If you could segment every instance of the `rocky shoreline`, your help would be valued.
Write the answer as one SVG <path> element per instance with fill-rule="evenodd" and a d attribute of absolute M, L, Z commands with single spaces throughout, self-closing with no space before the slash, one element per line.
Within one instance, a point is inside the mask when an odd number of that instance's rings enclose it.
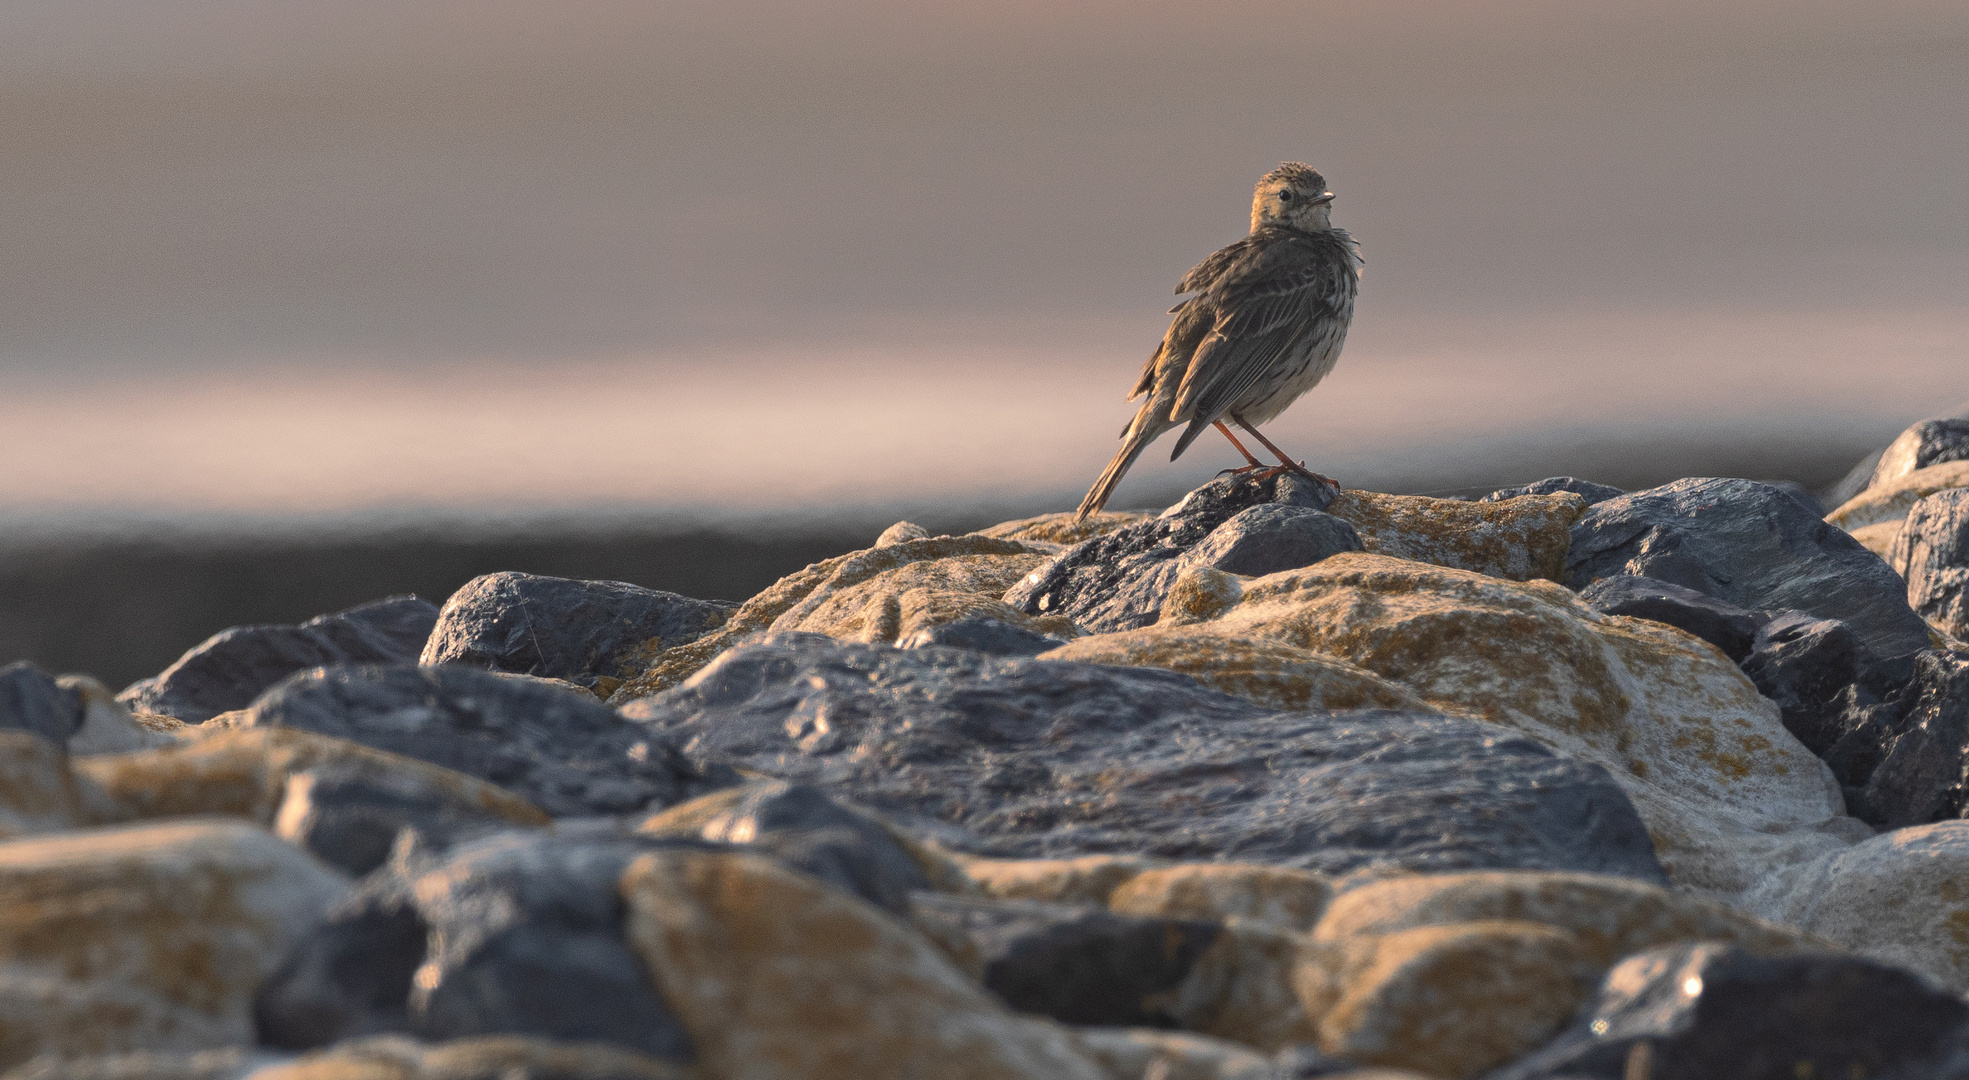
<path fill-rule="evenodd" d="M 12 1077 L 219 1080 L 753 1080 L 912 1077 L 1216 1080 L 1314 1077 L 1969 1077 L 1969 418 L 1918 423 L 1844 481 L 1831 514 L 1800 490 L 1702 477 L 1632 493 L 1564 477 L 1467 500 L 1332 490 L 1289 477 L 1219 479 L 1159 514 L 1048 515 L 944 537 L 902 521 L 864 548 L 815 563 L 737 605 L 605 582 L 501 573 L 472 580 L 440 605 L 401 595 L 296 624 L 226 630 L 123 692 L 21 663 L 0 670 L 1 1070 Z"/>

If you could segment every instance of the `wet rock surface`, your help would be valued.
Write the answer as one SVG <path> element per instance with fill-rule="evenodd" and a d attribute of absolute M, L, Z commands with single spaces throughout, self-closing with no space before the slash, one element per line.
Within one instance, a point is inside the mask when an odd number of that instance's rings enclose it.
<path fill-rule="evenodd" d="M 223 631 L 192 649 L 159 675 L 134 684 L 117 695 L 132 711 L 168 715 L 190 724 L 199 724 L 223 712 L 247 707 L 261 692 L 298 671 L 330 665 L 398 664 L 415 662 L 439 616 L 436 606 L 413 595 L 383 599 L 293 625 L 242 626 Z"/>
<path fill-rule="evenodd" d="M 587 581 L 503 571 L 474 578 L 447 599 L 417 661 L 424 665 L 459 664 L 571 681 L 589 687 L 642 670 L 663 649 L 689 643 L 722 626 L 737 604 L 705 601 L 616 581 Z"/>
<path fill-rule="evenodd" d="M 1336 871 L 1366 867 L 1437 869 L 1483 866 L 1589 869 L 1659 878 L 1651 847 L 1633 811 L 1601 769 L 1571 761 L 1484 725 L 1437 715 L 1385 712 L 1279 714 L 1207 689 L 1172 673 L 1036 660 L 994 659 L 958 650 L 860 647 L 817 636 L 786 635 L 730 651 L 682 688 L 628 705 L 624 712 L 707 767 L 720 763 L 844 792 L 873 808 L 951 827 L 935 834 L 949 844 L 995 854 L 1033 857 L 1120 851 L 1195 859 L 1231 858 Z"/>

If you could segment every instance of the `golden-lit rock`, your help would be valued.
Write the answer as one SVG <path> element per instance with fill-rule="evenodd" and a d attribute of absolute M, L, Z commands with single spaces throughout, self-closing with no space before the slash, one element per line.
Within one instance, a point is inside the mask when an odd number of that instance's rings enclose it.
<path fill-rule="evenodd" d="M 542 1076 L 560 1080 L 698 1080 L 701 1074 L 695 1069 L 660 1060 L 606 1043 L 561 1041 L 517 1035 L 493 1035 L 426 1044 L 403 1036 L 383 1036 L 348 1041 L 303 1056 L 294 1061 L 253 1071 L 247 1080 L 496 1080 Z"/>
<path fill-rule="evenodd" d="M 1048 558 L 1042 553 L 961 555 L 910 562 L 850 585 L 824 585 L 774 621 L 770 630 L 816 632 L 851 641 L 892 644 L 921 630 L 967 617 L 992 618 L 1044 634 L 1071 636 L 1076 632 L 1071 621 L 1060 617 L 1032 617 L 1002 602 L 999 597 L 1028 572 Z"/>
<path fill-rule="evenodd" d="M 1236 1043 L 1187 1032 L 1132 1028 L 1087 1028 L 1077 1032 L 1083 1045 L 1091 1052 L 1109 1080 L 1142 1080 L 1146 1077 L 1157 1077 L 1163 1080 L 1275 1080 L 1276 1074 L 1270 1059 Z"/>
<path fill-rule="evenodd" d="M 1953 461 L 1933 465 L 1901 475 L 1872 487 L 1835 509 L 1825 517 L 1828 522 L 1855 535 L 1859 529 L 1884 523 L 1903 521 L 1915 502 L 1940 491 L 1969 486 L 1969 461 Z"/>
<path fill-rule="evenodd" d="M 977 535 L 1010 540 L 1046 543 L 1066 546 L 1113 532 L 1125 527 L 1153 519 L 1157 515 L 1149 512 L 1116 512 L 1110 511 L 1091 515 L 1084 520 L 1077 520 L 1072 512 L 1055 513 L 1001 523 L 979 531 Z"/>
<path fill-rule="evenodd" d="M 25 731 L 0 730 L 0 840 L 80 828 L 116 819 L 114 804 L 90 779 L 72 773 L 68 757 L 54 743 Z"/>
<path fill-rule="evenodd" d="M 1307 946 L 1306 937 L 1260 924 L 1239 921 L 1225 927 L 1175 988 L 1156 996 L 1156 1004 L 1183 1029 L 1237 1042 L 1270 1052 L 1294 1044 L 1313 1042 L 1318 1034 L 1314 1020 L 1305 1007 L 1296 985 Z"/>
<path fill-rule="evenodd" d="M 1236 605 L 1242 596 L 1242 581 L 1239 576 L 1207 566 L 1197 566 L 1184 570 L 1172 584 L 1155 625 L 1172 627 L 1204 622 L 1218 617 Z"/>
<path fill-rule="evenodd" d="M 679 850 L 646 854 L 630 865 L 621 882 L 627 936 L 691 1036 L 703 1073 L 718 1080 L 807 1080 L 816 1076 L 867 1080 L 1058 1078 L 1062 1080 L 1104 1080 L 1102 1070 L 1069 1030 L 1051 1022 L 1014 1015 L 907 926 L 856 897 L 752 854 Z"/>
<path fill-rule="evenodd" d="M 1511 580 L 1539 578 L 1563 581 L 1571 527 L 1585 511 L 1584 499 L 1573 493 L 1527 495 L 1496 502 L 1472 502 L 1342 489 L 1326 511 L 1354 525 L 1366 552 L 1465 570 Z"/>
<path fill-rule="evenodd" d="M 1904 518 L 1894 518 L 1851 529 L 1850 535 L 1870 551 L 1891 562 L 1891 554 L 1903 528 Z"/>
<path fill-rule="evenodd" d="M 0 1069 L 42 1054 L 79 1058 L 142 1050 L 191 1050 L 252 1043 L 251 993 L 281 959 L 287 946 L 349 889 L 348 880 L 302 851 L 245 822 L 203 820 L 29 837 L 0 844 Z"/>
<path fill-rule="evenodd" d="M 173 718 L 152 716 L 147 721 L 134 715 L 99 681 L 87 675 L 64 675 L 57 680 L 58 685 L 75 693 L 83 705 L 84 718 L 81 727 L 67 739 L 67 752 L 78 756 L 130 752 L 157 747 L 174 745 L 189 737 L 187 726 Z"/>
<path fill-rule="evenodd" d="M 1474 1077 L 1542 1045 L 1562 1028 L 1589 993 L 1600 972 L 1573 934 L 1530 922 L 1488 921 L 1416 928 L 1378 936 L 1354 938 L 1321 950 L 1299 968 L 1298 990 L 1308 1013 L 1315 1018 L 1321 1050 L 1364 1064 L 1402 1068 L 1444 1078 Z"/>
<path fill-rule="evenodd" d="M 1109 909 L 1125 914 L 1193 919 L 1218 922 L 1243 921 L 1293 932 L 1310 932 L 1321 918 L 1333 896 L 1333 887 L 1327 876 L 1296 868 L 1234 863 L 1187 863 L 1141 871 L 1108 894 Z"/>
<path fill-rule="evenodd" d="M 214 814 L 241 817 L 269 825 L 284 799 L 289 776 L 331 762 L 394 780 L 393 789 L 410 782 L 428 789 L 448 803 L 471 808 L 522 825 L 543 825 L 551 819 L 526 799 L 484 781 L 425 762 L 295 728 L 270 726 L 218 731 L 182 745 L 151 751 L 77 759 L 74 769 L 101 787 L 122 817 L 139 820 Z"/>
<path fill-rule="evenodd" d="M 1041 654 L 1039 659 L 1161 668 L 1187 675 L 1207 686 L 1279 710 L 1343 710 L 1365 708 L 1433 709 L 1410 691 L 1353 663 L 1271 638 L 1233 636 L 1217 624 L 1165 626 L 1159 624 L 1145 629 L 1087 636 Z"/>
<path fill-rule="evenodd" d="M 1111 894 L 1123 884 L 1145 871 L 1169 865 L 1165 861 L 1133 855 L 1097 855 L 1066 859 L 1013 859 L 963 858 L 961 867 L 980 893 L 993 899 L 1077 903 L 1106 904 Z"/>

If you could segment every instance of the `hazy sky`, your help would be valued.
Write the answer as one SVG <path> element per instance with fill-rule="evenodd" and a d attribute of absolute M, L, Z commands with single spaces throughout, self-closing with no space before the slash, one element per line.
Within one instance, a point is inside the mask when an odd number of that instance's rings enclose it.
<path fill-rule="evenodd" d="M 1244 232 L 1251 180 L 1288 157 L 1323 168 L 1370 260 L 1357 325 L 1335 377 L 1277 423 L 1315 463 L 1340 461 L 1359 477 L 1464 475 L 1436 457 L 1521 461 L 1608 430 L 1625 440 L 1866 438 L 1969 396 L 1969 6 L 1959 2 L 1010 4 L 503 2 L 499 0 L 0 0 L 0 461 L 0 511 L 568 504 L 707 507 L 1062 492 L 1091 482 L 1129 410 L 1117 400 L 1161 332 L 1171 285 L 1192 262 Z M 1214 447 L 1171 468 L 1152 450 L 1135 491 L 1161 490 L 1226 465 Z"/>

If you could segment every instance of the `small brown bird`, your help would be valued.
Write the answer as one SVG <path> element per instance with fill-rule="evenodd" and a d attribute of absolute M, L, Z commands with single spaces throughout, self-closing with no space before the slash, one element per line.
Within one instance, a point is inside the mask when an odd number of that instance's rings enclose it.
<path fill-rule="evenodd" d="M 1337 483 L 1292 461 L 1257 429 L 1322 380 L 1338 359 L 1353 312 L 1362 262 L 1355 240 L 1330 222 L 1332 193 L 1320 173 L 1303 163 L 1287 162 L 1258 181 L 1253 198 L 1250 235 L 1214 253 L 1187 272 L 1174 291 L 1193 295 L 1169 310 L 1175 316 L 1159 348 L 1151 355 L 1129 399 L 1149 396 L 1122 435 L 1123 445 L 1079 506 L 1077 521 L 1102 510 L 1117 484 L 1146 446 L 1172 427 L 1187 423 L 1170 456 L 1175 461 L 1208 426 L 1219 429 L 1249 464 L 1233 471 L 1267 470 L 1294 472 L 1337 487 Z M 1251 455 L 1224 424 L 1226 418 L 1245 430 L 1281 461 L 1270 467 Z"/>

